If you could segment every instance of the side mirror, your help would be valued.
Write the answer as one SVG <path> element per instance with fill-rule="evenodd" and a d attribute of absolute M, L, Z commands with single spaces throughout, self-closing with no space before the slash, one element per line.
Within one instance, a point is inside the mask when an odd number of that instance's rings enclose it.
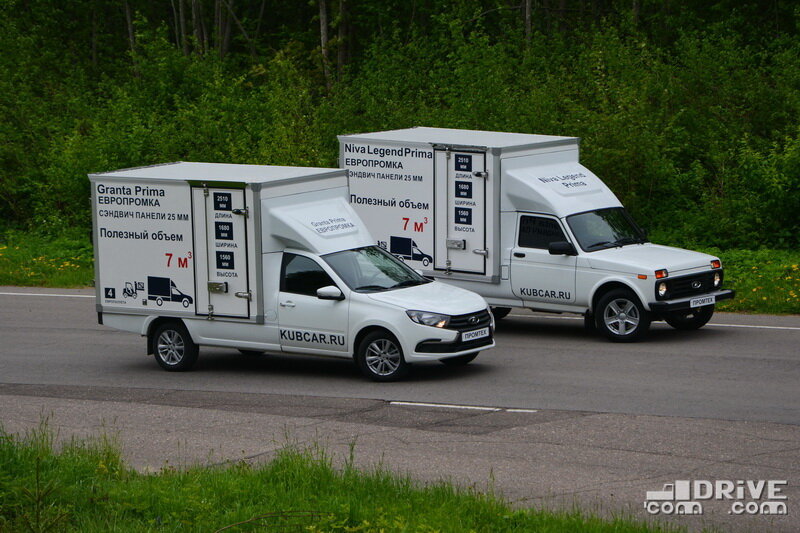
<path fill-rule="evenodd" d="M 550 255 L 566 255 L 573 256 L 578 254 L 575 248 L 572 243 L 565 241 L 555 241 L 550 243 L 549 242 L 548 250 Z"/>
<path fill-rule="evenodd" d="M 317 290 L 317 297 L 322 300 L 344 300 L 344 296 L 340 289 L 335 286 L 328 286 L 322 287 Z"/>

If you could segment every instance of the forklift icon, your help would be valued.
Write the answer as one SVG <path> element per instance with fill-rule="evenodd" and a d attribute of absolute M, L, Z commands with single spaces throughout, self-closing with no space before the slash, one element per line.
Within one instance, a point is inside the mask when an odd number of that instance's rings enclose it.
<path fill-rule="evenodd" d="M 131 298 L 135 299 L 138 295 L 138 291 L 144 290 L 144 282 L 136 281 L 132 282 L 126 282 L 122 292 L 124 298 Z"/>

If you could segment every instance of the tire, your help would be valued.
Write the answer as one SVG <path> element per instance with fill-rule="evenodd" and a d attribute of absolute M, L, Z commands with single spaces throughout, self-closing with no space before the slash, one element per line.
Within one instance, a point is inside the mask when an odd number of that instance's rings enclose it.
<path fill-rule="evenodd" d="M 479 352 L 468 354 L 439 360 L 440 362 L 448 366 L 464 366 L 468 364 L 474 360 L 478 356 Z"/>
<path fill-rule="evenodd" d="M 584 314 L 584 327 L 586 331 L 593 332 L 597 331 L 597 328 L 595 316 L 591 313 L 588 312 Z"/>
<path fill-rule="evenodd" d="M 426 257 L 422 259 L 422 263 L 423 267 L 427 267 L 430 263 L 431 262 L 429 258 Z"/>
<path fill-rule="evenodd" d="M 379 330 L 368 334 L 359 345 L 356 357 L 356 362 L 363 374 L 374 381 L 387 382 L 399 380 L 408 374 L 410 365 L 405 361 L 401 345 L 393 335 L 387 331 Z"/>
<path fill-rule="evenodd" d="M 260 357 L 264 355 L 265 353 L 264 351 L 258 350 L 242 349 L 238 349 L 239 353 L 243 356 L 251 358 Z"/>
<path fill-rule="evenodd" d="M 191 304 L 190 303 L 188 298 L 184 298 L 182 301 L 182 304 L 184 308 L 189 308 L 187 307 Z"/>
<path fill-rule="evenodd" d="M 713 315 L 715 309 L 715 305 L 709 305 L 687 311 L 672 312 L 664 315 L 664 320 L 672 327 L 679 330 L 695 330 L 700 328 L 707 324 Z"/>
<path fill-rule="evenodd" d="M 511 312 L 511 308 L 505 307 L 490 307 L 491 312 L 496 322 L 504 318 Z"/>
<path fill-rule="evenodd" d="M 186 329 L 181 322 L 171 321 L 159 325 L 151 336 L 151 348 L 156 360 L 161 367 L 168 371 L 186 371 L 192 368 L 198 358 L 199 350 Z"/>
<path fill-rule="evenodd" d="M 156 302 L 157 306 L 161 307 L 163 303 L 163 299 L 161 297 L 157 297 L 159 298 L 156 298 Z"/>
<path fill-rule="evenodd" d="M 607 293 L 599 300 L 595 317 L 595 323 L 598 330 L 611 340 L 617 342 L 632 342 L 641 339 L 648 331 L 651 320 L 650 313 L 645 310 L 638 298 L 632 291 L 625 289 L 616 289 Z"/>

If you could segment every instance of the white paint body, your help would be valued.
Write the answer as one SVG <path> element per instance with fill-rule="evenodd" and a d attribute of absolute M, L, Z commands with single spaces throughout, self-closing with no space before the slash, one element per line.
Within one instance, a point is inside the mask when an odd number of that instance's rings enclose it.
<path fill-rule="evenodd" d="M 614 286 L 632 289 L 647 311 L 687 307 L 689 298 L 657 302 L 655 270 L 667 269 L 670 280 L 700 274 L 713 276 L 711 261 L 719 259 L 703 253 L 646 243 L 587 252 L 580 247 L 567 219 L 572 215 L 608 208 L 622 208 L 621 202 L 597 176 L 579 162 L 579 138 L 419 127 L 408 129 L 340 136 L 340 166 L 348 171 L 352 204 L 380 245 L 395 253 L 390 242 L 402 239 L 413 240 L 427 257 L 404 259 L 429 276 L 481 294 L 492 306 L 529 308 L 537 311 L 591 313 L 601 294 Z M 547 249 L 520 246 L 520 234 L 525 220 L 542 219 L 562 232 L 565 240 L 574 245 L 576 255 L 552 255 Z M 703 293 L 731 297 L 712 287 Z"/>
<path fill-rule="evenodd" d="M 416 349 L 421 342 L 449 343 L 458 348 L 462 331 L 417 324 L 405 312 L 415 310 L 450 315 L 463 315 L 487 310 L 486 300 L 473 292 L 436 281 L 423 285 L 372 293 L 355 292 L 325 261 L 324 255 L 373 245 L 374 239 L 350 204 L 346 172 L 336 169 L 193 163 L 182 162 L 91 175 L 96 261 L 97 310 L 103 325 L 147 335 L 156 319 L 167 317 L 181 318 L 196 344 L 265 351 L 351 358 L 357 348 L 355 341 L 366 328 L 382 327 L 398 338 L 407 362 L 442 359 L 471 353 L 495 346 L 493 340 L 478 349 L 473 347 L 441 353 L 430 353 Z M 322 268 L 342 294 L 342 300 L 330 300 L 281 290 L 282 264 L 285 253 L 308 258 Z"/>

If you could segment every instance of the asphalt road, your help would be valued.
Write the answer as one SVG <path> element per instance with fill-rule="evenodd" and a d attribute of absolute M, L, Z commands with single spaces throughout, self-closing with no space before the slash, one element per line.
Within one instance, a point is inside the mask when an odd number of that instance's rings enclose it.
<path fill-rule="evenodd" d="M 203 348 L 195 370 L 187 373 L 164 373 L 145 352 L 144 338 L 97 325 L 92 291 L 0 288 L 0 383 L 142 388 L 375 399 L 509 408 L 540 409 L 654 415 L 800 424 L 800 316 L 783 316 L 717 314 L 710 325 L 696 332 L 680 332 L 656 323 L 647 341 L 634 344 L 614 344 L 583 330 L 581 319 L 516 312 L 499 323 L 496 349 L 484 352 L 470 366 L 455 369 L 436 363 L 416 366 L 410 378 L 401 383 L 379 384 L 364 380 L 350 361 L 278 354 L 251 360 L 227 349 Z"/>

